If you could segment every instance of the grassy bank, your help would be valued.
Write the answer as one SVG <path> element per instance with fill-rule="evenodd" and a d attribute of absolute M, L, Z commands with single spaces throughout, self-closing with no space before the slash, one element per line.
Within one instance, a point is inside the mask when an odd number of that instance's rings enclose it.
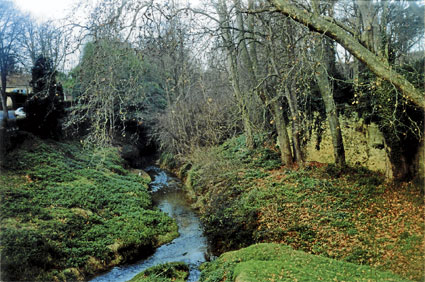
<path fill-rule="evenodd" d="M 228 141 L 221 146 L 193 153 L 187 165 L 181 167 L 180 174 L 186 178 L 187 189 L 200 213 L 207 235 L 219 253 L 248 246 L 254 243 L 269 242 L 284 244 L 311 254 L 319 255 L 360 265 L 367 265 L 390 271 L 408 279 L 422 281 L 424 277 L 424 213 L 423 194 L 420 189 L 410 184 L 386 184 L 382 176 L 361 168 L 347 168 L 343 172 L 331 165 L 310 162 L 304 169 L 291 169 L 280 167 L 279 156 L 273 150 L 262 148 L 251 151 L 246 149 L 243 137 Z"/>
<path fill-rule="evenodd" d="M 273 281 L 277 282 L 284 281 L 351 281 L 355 282 L 364 281 L 392 281 L 397 282 L 410 281 L 404 279 L 389 272 L 382 272 L 367 266 L 363 266 L 318 256 L 311 255 L 301 251 L 294 251 L 291 247 L 277 244 L 270 243 L 266 244 L 253 245 L 247 248 L 223 254 L 220 258 L 211 263 L 205 265 L 202 274 L 200 281 L 205 282 L 234 281 L 246 282 L 269 281 Z"/>
<path fill-rule="evenodd" d="M 113 149 L 104 149 L 100 150 L 84 149 L 77 143 L 65 142 L 43 141 L 28 135 L 26 141 L 6 157 L 0 178 L 1 208 L 1 280 L 26 280 L 30 281 L 79 280 L 123 262 L 130 261 L 153 252 L 154 248 L 178 236 L 176 223 L 163 213 L 154 209 L 147 188 L 148 180 L 125 170 L 117 151 Z"/>

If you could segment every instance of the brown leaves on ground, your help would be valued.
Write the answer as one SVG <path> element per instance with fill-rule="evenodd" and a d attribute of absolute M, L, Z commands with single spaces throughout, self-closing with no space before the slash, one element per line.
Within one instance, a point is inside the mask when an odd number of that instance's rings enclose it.
<path fill-rule="evenodd" d="M 281 193 L 274 191 L 269 203 L 261 208 L 258 217 L 258 230 L 260 240 L 264 241 L 284 243 L 311 253 L 319 254 L 360 264 L 367 264 L 391 271 L 413 280 L 423 280 L 424 276 L 425 249 L 424 232 L 425 223 L 423 197 L 419 189 L 413 189 L 411 183 L 396 186 L 391 184 L 382 184 L 374 188 L 379 192 L 360 196 L 355 193 L 364 187 L 356 185 L 355 176 L 351 181 L 346 178 L 330 179 L 337 191 L 327 192 L 320 187 L 320 183 L 303 191 L 301 182 L 296 178 L 289 177 L 287 172 L 280 170 L 267 171 L 268 176 L 255 180 L 258 189 L 271 191 L 278 183 Z M 307 182 L 316 172 L 304 176 Z M 322 174 L 315 179 L 323 177 Z"/>

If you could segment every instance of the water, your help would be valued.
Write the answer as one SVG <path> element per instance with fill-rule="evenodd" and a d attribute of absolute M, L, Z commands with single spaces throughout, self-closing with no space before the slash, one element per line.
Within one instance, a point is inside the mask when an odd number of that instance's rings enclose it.
<path fill-rule="evenodd" d="M 145 170 L 153 176 L 153 180 L 150 185 L 154 203 L 164 212 L 165 212 L 175 219 L 178 225 L 180 236 L 168 244 L 162 246 L 157 249 L 154 254 L 146 259 L 130 265 L 124 265 L 115 267 L 110 271 L 91 280 L 94 282 L 108 282 L 112 281 L 117 282 L 130 280 L 139 273 L 148 268 L 160 264 L 178 261 L 188 263 L 190 270 L 190 275 L 188 281 L 198 281 L 200 274 L 199 267 L 201 263 L 206 261 L 205 257 L 208 249 L 207 240 L 203 235 L 200 220 L 191 209 L 184 197 L 184 193 L 181 187 L 181 183 L 178 179 L 171 176 L 164 171 L 156 167 L 150 167 Z"/>

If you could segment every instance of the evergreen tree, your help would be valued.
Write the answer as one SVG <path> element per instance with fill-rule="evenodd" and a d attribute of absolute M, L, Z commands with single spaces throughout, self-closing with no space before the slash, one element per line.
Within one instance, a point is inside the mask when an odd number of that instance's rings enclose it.
<path fill-rule="evenodd" d="M 61 124 L 60 120 L 64 117 L 63 94 L 62 86 L 56 83 L 56 72 L 50 59 L 43 56 L 39 56 L 36 61 L 32 69 L 32 79 L 31 84 L 33 88 L 33 95 L 26 101 L 25 109 L 27 116 L 26 122 L 24 125 L 24 129 L 44 138 L 51 138 L 58 139 L 61 135 Z"/>

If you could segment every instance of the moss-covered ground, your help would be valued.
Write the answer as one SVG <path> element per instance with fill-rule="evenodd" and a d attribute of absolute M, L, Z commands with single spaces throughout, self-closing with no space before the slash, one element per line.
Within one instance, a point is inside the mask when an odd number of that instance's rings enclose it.
<path fill-rule="evenodd" d="M 133 260 L 152 253 L 155 247 L 170 241 L 178 235 L 177 226 L 173 220 L 163 213 L 153 208 L 150 196 L 147 189 L 147 180 L 125 169 L 116 149 L 84 149 L 76 142 L 66 142 L 44 141 L 28 135 L 26 141 L 13 151 L 8 154 L 3 162 L 0 179 L 1 211 L 1 281 L 51 281 L 80 280 L 121 263 Z"/>
<path fill-rule="evenodd" d="M 224 254 L 218 259 L 211 263 L 204 265 L 204 267 L 200 281 L 205 282 L 233 281 L 244 282 L 272 281 L 276 282 L 291 281 L 351 281 L 355 282 L 366 281 L 390 281 L 399 282 L 408 281 L 390 272 L 382 272 L 368 266 L 359 265 L 315 255 L 308 254 L 302 251 L 295 251 L 291 247 L 279 244 L 271 243 L 254 245 L 237 251 L 228 252 Z"/>
<path fill-rule="evenodd" d="M 320 163 L 309 163 L 303 168 L 291 168 L 281 167 L 278 154 L 273 150 L 260 146 L 252 151 L 246 149 L 242 136 L 228 141 L 220 146 L 195 152 L 178 173 L 185 178 L 187 190 L 200 214 L 206 232 L 218 254 L 248 246 L 254 243 L 269 242 L 287 245 L 297 250 L 359 265 L 368 265 L 380 270 L 390 271 L 407 279 L 424 281 L 424 216 L 423 187 L 418 187 L 410 183 L 395 184 L 386 182 L 383 176 L 362 168 L 352 168 L 339 169 L 334 166 Z"/>

